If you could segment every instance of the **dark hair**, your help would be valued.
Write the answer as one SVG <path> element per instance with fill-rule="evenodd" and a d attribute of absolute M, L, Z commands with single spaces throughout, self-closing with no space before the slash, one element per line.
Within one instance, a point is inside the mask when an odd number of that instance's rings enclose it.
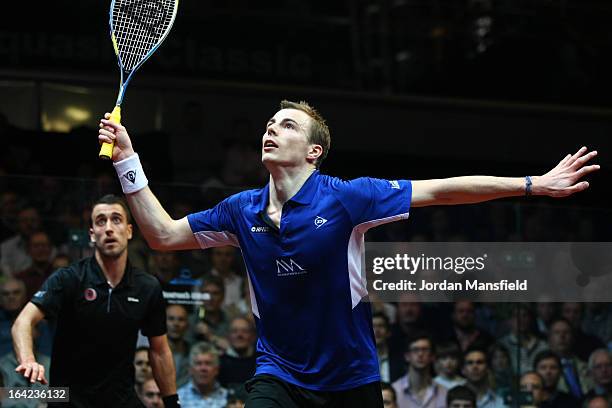
<path fill-rule="evenodd" d="M 417 331 L 407 337 L 405 344 L 405 350 L 407 353 L 410 349 L 410 346 L 414 343 L 420 340 L 427 340 L 429 343 L 431 348 L 431 352 L 435 354 L 435 346 L 434 342 L 433 337 L 429 332 L 421 330 L 422 331 Z"/>
<path fill-rule="evenodd" d="M 135 351 L 135 353 L 137 353 L 143 351 L 147 351 L 147 352 L 149 351 L 149 347 L 147 346 L 142 345 L 138 347 L 137 347 Z"/>
<path fill-rule="evenodd" d="M 220 289 L 223 294 L 225 294 L 225 285 L 223 279 L 219 277 L 211 275 L 209 275 L 204 279 L 202 284 L 202 288 L 206 286 L 211 284 L 216 286 Z"/>
<path fill-rule="evenodd" d="M 126 220 L 129 225 L 132 221 L 130 211 L 128 206 L 124 199 L 120 197 L 113 194 L 107 194 L 98 199 L 91 207 L 93 209 L 95 206 L 103 204 L 112 205 L 118 204 L 123 208 L 126 214 Z"/>
<path fill-rule="evenodd" d="M 463 354 L 463 356 L 464 364 L 468 354 L 475 352 L 478 352 L 483 354 L 487 367 L 491 367 L 490 366 L 488 359 L 488 355 L 486 350 L 480 347 L 476 346 L 470 346 Z"/>
<path fill-rule="evenodd" d="M 460 348 L 456 341 L 448 341 L 440 344 L 436 347 L 436 354 L 437 358 L 452 357 L 456 359 L 461 362 L 463 356 Z"/>
<path fill-rule="evenodd" d="M 544 360 L 550 359 L 554 359 L 557 363 L 560 369 L 562 365 L 560 357 L 555 353 L 549 350 L 545 350 L 536 354 L 533 365 L 533 369 L 536 370 L 539 363 Z"/>
<path fill-rule="evenodd" d="M 385 382 L 381 382 L 381 391 L 388 390 L 392 393 L 392 395 L 394 403 L 397 403 L 397 396 L 394 388 L 389 383 Z"/>
<path fill-rule="evenodd" d="M 372 319 L 377 318 L 379 318 L 383 320 L 388 330 L 390 326 L 390 321 L 387 315 L 381 312 L 377 312 L 372 315 Z"/>
<path fill-rule="evenodd" d="M 474 408 L 476 407 L 476 395 L 471 389 L 463 385 L 459 385 L 452 388 L 448 391 L 446 401 L 448 406 L 455 400 L 466 400 L 472 403 Z"/>

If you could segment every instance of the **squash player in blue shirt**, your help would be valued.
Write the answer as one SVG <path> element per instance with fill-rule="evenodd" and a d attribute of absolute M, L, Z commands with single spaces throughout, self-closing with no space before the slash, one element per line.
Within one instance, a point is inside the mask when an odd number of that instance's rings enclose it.
<path fill-rule="evenodd" d="M 262 139 L 262 162 L 270 174 L 269 183 L 262 189 L 245 191 L 228 197 L 213 208 L 176 220 L 171 218 L 147 186 L 148 182 L 125 127 L 108 120 L 108 114 L 100 121 L 99 142 L 115 142 L 112 158 L 129 205 L 149 245 L 157 250 L 182 250 L 229 245 L 240 247 L 248 271 L 253 313 L 256 319 L 258 336 L 256 374 L 246 385 L 248 392 L 247 408 L 292 407 L 382 407 L 380 379 L 369 304 L 362 299 L 368 294 L 360 275 L 360 252 L 364 244 L 364 232 L 375 226 L 407 218 L 411 207 L 474 203 L 506 197 L 528 195 L 567 196 L 586 189 L 588 184 L 582 177 L 598 169 L 598 165 L 586 165 L 597 153 L 583 147 L 573 155 L 569 154 L 555 167 L 543 176 L 509 178 L 484 176 L 472 176 L 416 181 L 363 178 L 347 181 L 320 173 L 319 168 L 330 148 L 330 133 L 322 117 L 308 103 L 283 101 L 278 112 L 267 121 Z"/>

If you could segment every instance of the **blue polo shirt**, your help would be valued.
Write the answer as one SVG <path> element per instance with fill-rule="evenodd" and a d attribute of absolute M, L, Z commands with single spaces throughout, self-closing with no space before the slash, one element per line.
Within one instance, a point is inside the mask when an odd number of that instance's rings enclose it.
<path fill-rule="evenodd" d="M 412 190 L 410 181 L 363 178 L 347 181 L 321 174 L 316 170 L 294 196 L 283 205 L 279 230 L 272 224 L 265 213 L 269 198 L 269 185 L 262 189 L 245 191 L 229 197 L 211 209 L 188 215 L 190 226 L 201 248 L 232 245 L 240 248 L 247 268 L 253 312 L 256 319 L 258 337 L 256 374 L 270 374 L 290 383 L 312 390 L 336 391 L 349 389 L 380 380 L 372 323 L 371 306 L 362 300 L 367 294 L 366 283 L 361 274 L 362 251 L 364 246 L 364 233 L 372 227 L 408 217 Z"/>

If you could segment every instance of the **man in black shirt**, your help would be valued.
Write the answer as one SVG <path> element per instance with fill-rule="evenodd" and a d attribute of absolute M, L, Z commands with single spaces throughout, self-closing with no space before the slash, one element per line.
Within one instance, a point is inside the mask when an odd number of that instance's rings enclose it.
<path fill-rule="evenodd" d="M 150 339 L 149 358 L 153 373 L 167 407 L 178 407 L 173 360 L 166 336 L 165 305 L 160 285 L 154 277 L 132 267 L 127 260 L 127 245 L 132 236 L 132 228 L 127 207 L 119 197 L 105 196 L 96 203 L 92 210 L 92 223 L 89 233 L 95 248 L 94 256 L 58 270 L 51 275 L 17 318 L 12 330 L 16 355 L 20 364 L 16 370 L 34 382 L 47 383 L 43 366 L 35 361 L 32 346 L 32 327 L 42 319 L 47 318 L 56 322 L 57 328 L 53 346 L 50 379 L 53 387 L 70 387 L 70 405 L 76 407 L 142 407 L 134 389 L 134 370 L 133 363 L 139 329 Z"/>

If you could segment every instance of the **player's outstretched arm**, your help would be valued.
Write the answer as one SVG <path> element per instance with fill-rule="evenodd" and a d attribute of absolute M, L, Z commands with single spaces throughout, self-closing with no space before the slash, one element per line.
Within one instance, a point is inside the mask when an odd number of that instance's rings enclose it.
<path fill-rule="evenodd" d="M 26 378 L 32 383 L 39 382 L 43 384 L 48 384 L 47 380 L 45 376 L 45 367 L 41 364 L 37 363 L 33 350 L 32 329 L 45 317 L 40 309 L 32 303 L 28 303 L 20 313 L 13 325 L 11 331 L 15 354 L 19 363 L 15 370 Z"/>
<path fill-rule="evenodd" d="M 165 403 L 166 408 L 170 408 L 168 402 L 178 400 L 176 385 L 176 373 L 173 359 L 166 335 L 149 337 L 150 348 L 149 349 L 149 359 L 151 364 L 153 375 L 158 386 Z"/>
<path fill-rule="evenodd" d="M 600 165 L 587 165 L 587 163 L 597 155 L 596 151 L 587 152 L 587 147 L 582 147 L 573 155 L 569 154 L 552 169 L 544 175 L 530 177 L 531 183 L 529 187 L 527 177 L 518 177 L 468 176 L 443 179 L 412 181 L 412 207 L 420 207 L 436 205 L 450 205 L 476 203 L 507 197 L 520 196 L 528 194 L 555 197 L 565 197 L 589 188 L 588 181 L 582 181 L 583 177 L 599 169 Z"/>
<path fill-rule="evenodd" d="M 172 219 L 149 188 L 148 183 L 141 166 L 138 156 L 133 149 L 129 135 L 125 127 L 109 120 L 110 114 L 106 113 L 100 123 L 99 136 L 99 142 L 115 142 L 112 159 L 117 170 L 128 204 L 135 219 L 146 240 L 151 248 L 163 250 L 196 249 L 200 248 L 193 234 L 186 217 L 179 220 Z"/>

